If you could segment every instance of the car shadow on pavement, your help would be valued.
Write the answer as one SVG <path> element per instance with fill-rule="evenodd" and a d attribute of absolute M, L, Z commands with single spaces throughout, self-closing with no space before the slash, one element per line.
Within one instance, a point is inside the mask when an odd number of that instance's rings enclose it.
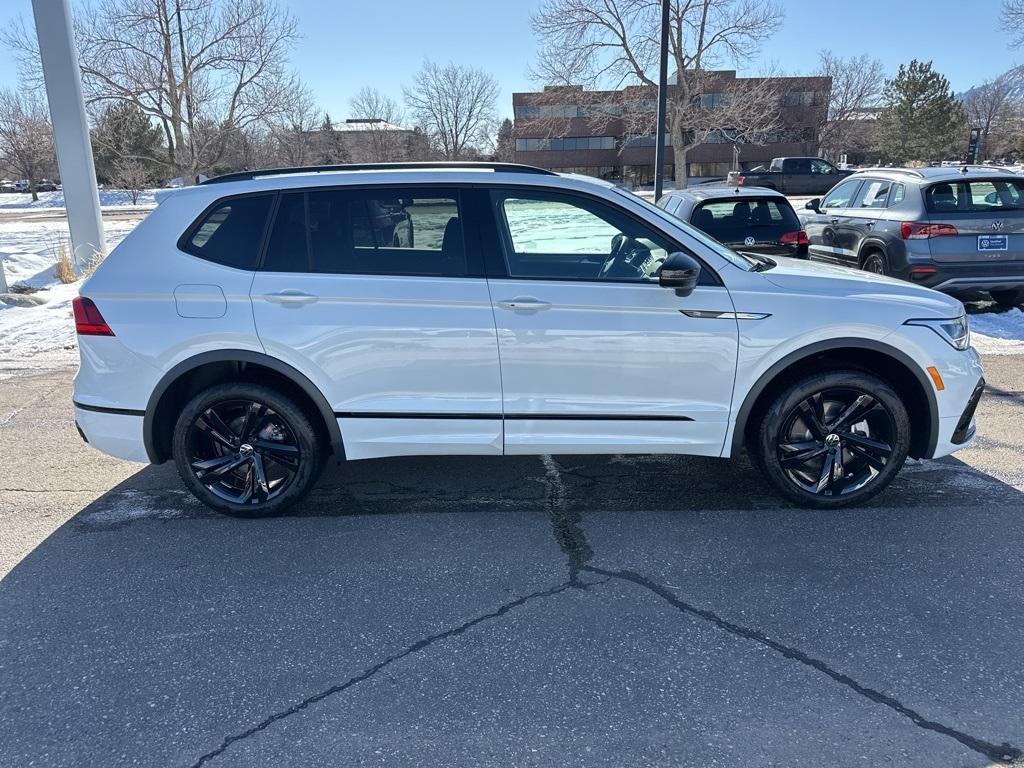
<path fill-rule="evenodd" d="M 492 458 L 458 457 L 375 460 L 329 469 L 293 515 L 265 520 L 236 520 L 213 515 L 186 494 L 171 465 L 145 468 L 97 499 L 39 545 L 0 584 L 0 741 L 11 764 L 80 765 L 426 764 L 489 765 L 649 764 L 660 759 L 679 764 L 881 764 L 981 766 L 1017 757 L 1024 742 L 1024 640 L 1020 638 L 1024 494 L 954 459 L 910 463 L 890 489 L 863 509 L 813 512 L 781 504 L 748 463 L 694 458 L 561 456 Z"/>

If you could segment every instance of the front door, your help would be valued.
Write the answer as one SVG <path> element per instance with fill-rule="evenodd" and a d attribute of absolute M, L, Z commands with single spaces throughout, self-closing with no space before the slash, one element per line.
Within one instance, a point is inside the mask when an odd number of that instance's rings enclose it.
<path fill-rule="evenodd" d="M 327 397 L 339 421 L 347 458 L 436 453 L 500 454 L 502 449 L 500 379 L 494 321 L 475 230 L 461 213 L 463 190 L 452 188 L 391 187 L 378 189 L 316 189 L 282 192 L 261 271 L 257 272 L 250 291 L 258 333 L 267 352 L 307 374 Z"/>
<path fill-rule="evenodd" d="M 501 247 L 504 274 L 489 277 L 500 350 L 506 454 L 563 453 L 646 453 L 669 452 L 720 456 L 728 424 L 737 353 L 738 328 L 730 295 L 706 267 L 696 291 L 684 298 L 657 284 L 659 265 L 671 251 L 682 249 L 669 238 L 619 207 L 587 195 L 514 188 L 490 193 Z"/>
<path fill-rule="evenodd" d="M 836 186 L 825 197 L 819 207 L 819 211 L 807 217 L 804 222 L 808 237 L 810 257 L 841 264 L 848 264 L 843 231 L 844 220 L 861 183 L 860 179 L 852 179 Z"/>

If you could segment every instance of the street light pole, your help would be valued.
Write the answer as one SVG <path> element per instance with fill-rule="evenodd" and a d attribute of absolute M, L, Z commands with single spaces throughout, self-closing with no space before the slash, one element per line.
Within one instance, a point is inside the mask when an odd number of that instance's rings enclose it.
<path fill-rule="evenodd" d="M 73 261 L 80 268 L 87 266 L 97 253 L 105 253 L 105 243 L 89 131 L 82 92 L 78 58 L 73 36 L 71 15 L 67 0 L 33 0 L 33 9 L 41 59 L 71 239 Z"/>
<path fill-rule="evenodd" d="M 664 178 L 665 144 L 665 137 L 667 102 L 668 53 L 670 0 L 661 0 L 661 38 L 657 116 L 657 122 L 655 140 L 655 184 L 654 197 L 656 202 L 662 197 Z"/>

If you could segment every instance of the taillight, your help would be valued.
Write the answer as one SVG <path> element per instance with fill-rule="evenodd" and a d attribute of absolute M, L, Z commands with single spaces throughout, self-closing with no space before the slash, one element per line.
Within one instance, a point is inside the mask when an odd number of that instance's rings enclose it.
<path fill-rule="evenodd" d="M 901 235 L 903 239 L 926 239 L 943 236 L 954 236 L 959 234 L 955 226 L 948 224 L 938 224 L 914 222 L 901 222 Z"/>
<path fill-rule="evenodd" d="M 911 280 L 923 280 L 933 275 L 938 271 L 936 267 L 932 266 L 913 266 L 910 270 L 910 276 Z"/>
<path fill-rule="evenodd" d="M 114 336 L 114 334 L 91 299 L 83 297 L 75 297 L 72 302 L 77 334 L 81 335 L 102 336 Z"/>
<path fill-rule="evenodd" d="M 808 243 L 808 238 L 806 233 L 803 229 L 798 231 L 783 233 L 779 238 L 780 243 L 784 244 L 807 245 Z"/>
<path fill-rule="evenodd" d="M 742 175 L 738 175 L 736 179 L 738 185 L 743 185 L 745 182 L 745 177 Z"/>

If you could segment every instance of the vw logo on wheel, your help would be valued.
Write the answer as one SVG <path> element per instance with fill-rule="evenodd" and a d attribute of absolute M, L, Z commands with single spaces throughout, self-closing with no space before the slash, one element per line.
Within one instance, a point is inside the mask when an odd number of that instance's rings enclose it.
<path fill-rule="evenodd" d="M 1003 220 L 994 220 L 991 225 L 993 230 L 998 232 L 1003 228 L 1004 224 Z"/>
<path fill-rule="evenodd" d="M 744 243 L 745 245 L 750 246 L 754 245 L 756 241 L 754 237 L 749 236 L 745 238 Z"/>

